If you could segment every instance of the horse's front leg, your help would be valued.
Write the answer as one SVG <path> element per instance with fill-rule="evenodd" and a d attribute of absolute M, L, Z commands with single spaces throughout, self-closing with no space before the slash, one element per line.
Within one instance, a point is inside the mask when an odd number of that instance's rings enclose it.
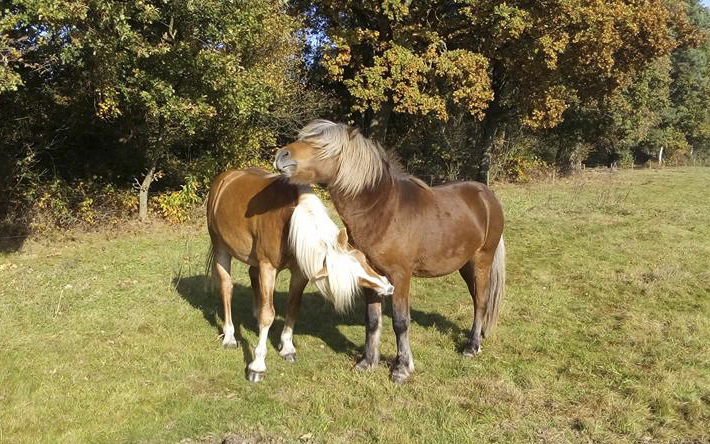
<path fill-rule="evenodd" d="M 393 315 L 393 328 L 396 336 L 397 348 L 397 354 L 392 371 L 391 377 L 392 381 L 399 384 L 405 382 L 411 375 L 414 371 L 414 363 L 409 342 L 408 333 L 410 322 L 409 302 L 408 299 L 411 276 L 411 273 L 394 275 L 390 278 L 395 288 L 395 290 L 392 301 Z"/>
<path fill-rule="evenodd" d="M 303 292 L 308 281 L 299 268 L 295 267 L 291 271 L 291 278 L 289 288 L 289 295 L 287 313 L 284 328 L 281 335 L 280 350 L 279 355 L 287 361 L 292 362 L 296 361 L 296 350 L 293 343 L 293 330 L 300 308 Z"/>
<path fill-rule="evenodd" d="M 255 382 L 260 381 L 264 377 L 266 370 L 266 365 L 265 360 L 267 352 L 267 342 L 269 329 L 273 322 L 275 315 L 273 303 L 273 292 L 277 269 L 267 262 L 261 262 L 259 265 L 259 289 L 255 289 L 255 297 L 260 299 L 258 316 L 259 336 L 258 343 L 255 349 L 253 361 L 248 365 L 247 374 L 249 381 Z"/>
<path fill-rule="evenodd" d="M 373 291 L 365 288 L 364 293 L 367 305 L 366 312 L 366 341 L 363 355 L 356 365 L 356 369 L 365 371 L 375 368 L 379 362 L 380 353 L 379 349 L 382 320 L 382 298 Z"/>

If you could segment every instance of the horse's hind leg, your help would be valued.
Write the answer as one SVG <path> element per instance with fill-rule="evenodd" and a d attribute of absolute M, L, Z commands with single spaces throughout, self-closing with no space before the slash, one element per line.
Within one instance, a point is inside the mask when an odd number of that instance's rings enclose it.
<path fill-rule="evenodd" d="M 223 347 L 232 348 L 238 346 L 235 336 L 235 329 L 232 321 L 231 308 L 232 291 L 233 287 L 230 273 L 231 267 L 231 255 L 226 251 L 222 249 L 216 249 L 215 254 L 214 270 L 218 283 L 219 291 L 222 298 L 224 310 L 224 324 L 223 331 L 224 335 L 223 342 Z"/>
<path fill-rule="evenodd" d="M 261 300 L 260 292 L 259 277 L 259 267 L 255 266 L 250 266 L 248 271 L 253 292 L 253 299 L 252 310 L 254 318 L 258 320 L 259 313 Z"/>
<path fill-rule="evenodd" d="M 254 356 L 254 360 L 248 365 L 247 374 L 249 381 L 256 382 L 261 380 L 265 374 L 266 370 L 266 365 L 265 360 L 267 352 L 267 342 L 269 329 L 274 320 L 275 314 L 273 303 L 273 291 L 277 270 L 270 263 L 262 262 L 259 266 L 259 282 L 258 294 L 260 299 L 258 316 L 259 336 L 258 343 L 255 349 Z"/>
<path fill-rule="evenodd" d="M 300 308 L 302 295 L 308 280 L 298 268 L 294 267 L 291 271 L 291 276 L 289 288 L 289 295 L 287 313 L 284 328 L 281 335 L 280 350 L 279 355 L 287 361 L 294 362 L 296 358 L 296 351 L 293 342 L 293 330 Z"/>
<path fill-rule="evenodd" d="M 469 357 L 474 356 L 481 351 L 482 333 L 482 329 L 488 303 L 489 291 L 488 292 L 489 278 L 489 274 L 492 261 L 491 255 L 480 254 L 475 260 L 470 261 L 459 270 L 468 287 L 469 292 L 472 298 L 474 309 L 474 317 L 473 324 L 463 351 L 463 355 Z"/>

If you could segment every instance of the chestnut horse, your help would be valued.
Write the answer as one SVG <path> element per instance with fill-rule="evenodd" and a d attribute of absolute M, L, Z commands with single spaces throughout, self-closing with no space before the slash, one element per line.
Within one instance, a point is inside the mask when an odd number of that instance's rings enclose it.
<path fill-rule="evenodd" d="M 211 187 L 207 207 L 207 224 L 212 243 L 207 262 L 208 271 L 215 274 L 224 307 L 224 347 L 237 347 L 231 313 L 232 283 L 230 272 L 232 256 L 249 266 L 249 274 L 254 295 L 254 313 L 258 320 L 259 336 L 254 359 L 247 367 L 249 381 L 260 381 L 266 372 L 266 345 L 269 329 L 275 317 L 273 298 L 274 282 L 279 271 L 288 268 L 291 272 L 287 314 L 284 329 L 281 335 L 280 356 L 289 361 L 295 361 L 295 350 L 292 340 L 293 329 L 300 305 L 302 293 L 309 280 L 341 311 L 349 307 L 361 286 L 384 295 L 392 294 L 393 289 L 389 281 L 372 269 L 361 252 L 348 246 L 346 230 L 338 231 L 319 199 L 307 187 L 291 185 L 278 176 L 257 168 L 227 171 L 216 178 Z"/>
<path fill-rule="evenodd" d="M 282 148 L 276 153 L 274 167 L 295 184 L 323 183 L 327 186 L 335 206 L 349 233 L 353 246 L 361 250 L 376 269 L 386 275 L 396 288 L 393 297 L 393 326 L 397 342 L 397 357 L 392 370 L 392 380 L 397 383 L 406 381 L 415 369 L 408 337 L 410 320 L 409 309 L 409 290 L 411 277 L 438 277 L 458 271 L 466 283 L 473 302 L 474 319 L 463 353 L 470 357 L 480 352 L 482 339 L 495 325 L 505 285 L 505 249 L 502 236 L 504 221 L 501 204 L 488 187 L 476 182 L 456 182 L 430 188 L 420 180 L 401 172 L 380 146 L 363 136 L 357 129 L 325 120 L 315 120 L 301 130 L 297 141 Z M 381 298 L 371 293 L 367 296 L 365 352 L 356 367 L 362 370 L 369 370 L 378 364 L 381 321 Z"/>

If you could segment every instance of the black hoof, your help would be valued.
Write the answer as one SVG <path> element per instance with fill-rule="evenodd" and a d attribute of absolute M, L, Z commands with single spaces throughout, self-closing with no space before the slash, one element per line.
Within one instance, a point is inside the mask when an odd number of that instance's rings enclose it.
<path fill-rule="evenodd" d="M 391 380 L 396 384 L 402 384 L 410 378 L 411 374 L 405 367 L 398 367 L 393 370 L 391 376 Z"/>
<path fill-rule="evenodd" d="M 474 357 L 480 353 L 481 353 L 481 348 L 479 344 L 478 346 L 471 344 L 467 344 L 464 349 L 463 352 L 463 356 L 469 358 Z"/>
<path fill-rule="evenodd" d="M 370 371 L 378 366 L 377 362 L 371 362 L 369 361 L 365 358 L 361 358 L 356 364 L 354 368 L 359 371 Z"/>
<path fill-rule="evenodd" d="M 247 379 L 251 382 L 259 382 L 263 380 L 265 376 L 266 372 L 259 372 L 248 370 L 247 373 Z"/>
<path fill-rule="evenodd" d="M 223 348 L 228 349 L 235 349 L 239 347 L 239 343 L 237 342 L 228 342 L 224 343 L 223 341 Z"/>
<path fill-rule="evenodd" d="M 281 355 L 281 357 L 286 361 L 292 363 L 296 362 L 296 353 L 287 353 L 289 354 Z"/>

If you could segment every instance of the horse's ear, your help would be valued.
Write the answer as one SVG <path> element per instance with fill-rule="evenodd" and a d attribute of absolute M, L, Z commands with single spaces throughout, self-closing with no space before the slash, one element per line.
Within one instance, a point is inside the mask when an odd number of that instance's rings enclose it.
<path fill-rule="evenodd" d="M 328 276 L 328 271 L 324 264 L 323 268 L 314 275 L 313 279 L 320 279 Z"/>
<path fill-rule="evenodd" d="M 340 247 L 344 250 L 347 250 L 348 246 L 348 237 L 346 228 L 341 228 L 341 229 L 338 235 L 338 243 Z"/>

